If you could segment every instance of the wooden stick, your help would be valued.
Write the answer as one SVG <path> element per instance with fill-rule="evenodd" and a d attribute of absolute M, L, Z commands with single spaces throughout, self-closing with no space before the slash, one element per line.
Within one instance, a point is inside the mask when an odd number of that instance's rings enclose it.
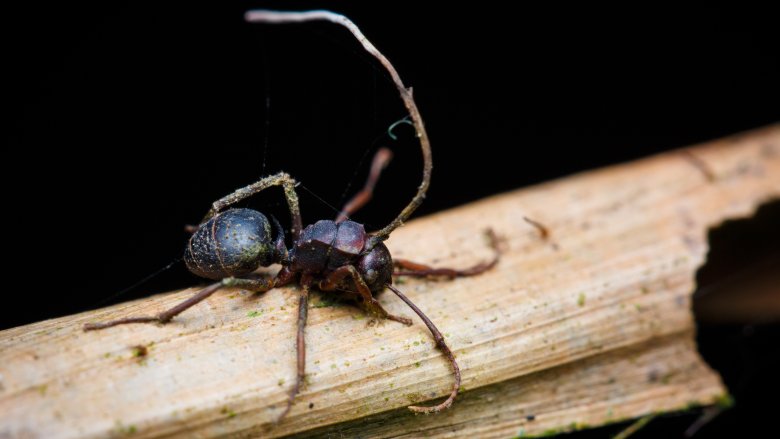
<path fill-rule="evenodd" d="M 750 216 L 760 204 L 780 197 L 780 125 L 703 145 L 583 174 L 490 198 L 412 222 L 394 232 L 388 244 L 394 255 L 436 265 L 465 267 L 492 256 L 481 231 L 492 227 L 505 249 L 500 264 L 482 275 L 448 281 L 406 280 L 400 288 L 437 324 L 461 367 L 464 391 L 449 409 L 435 415 L 415 416 L 405 406 L 447 396 L 451 390 L 451 370 L 421 322 L 409 327 L 391 321 L 368 327 L 363 311 L 349 305 L 329 306 L 313 291 L 307 330 L 306 383 L 287 417 L 278 426 L 273 423 L 285 406 L 289 385 L 295 377 L 296 287 L 281 288 L 247 299 L 229 290 L 218 292 L 164 326 L 130 325 L 83 333 L 82 324 L 134 315 L 153 315 L 192 294 L 197 287 L 0 332 L 0 437 L 92 438 L 125 437 L 306 436 L 355 436 L 506 437 L 572 430 L 719 400 L 726 392 L 717 375 L 698 357 L 693 337 L 695 327 L 690 309 L 696 270 L 706 262 L 708 229 L 730 218 Z M 408 314 L 406 306 L 389 292 L 379 298 L 390 313 Z M 547 240 L 524 217 L 532 218 L 550 230 Z"/>

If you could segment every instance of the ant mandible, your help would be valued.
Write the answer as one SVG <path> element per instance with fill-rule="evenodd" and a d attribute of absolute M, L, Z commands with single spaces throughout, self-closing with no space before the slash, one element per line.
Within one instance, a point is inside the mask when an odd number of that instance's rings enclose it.
<path fill-rule="evenodd" d="M 495 254 L 493 260 L 465 269 L 435 268 L 405 260 L 393 260 L 383 241 L 412 214 L 422 202 L 429 186 L 432 164 L 430 143 L 411 91 L 404 86 L 397 72 L 384 55 L 375 48 L 352 21 L 342 15 L 327 11 L 287 12 L 256 10 L 247 12 L 245 17 L 248 22 L 281 23 L 326 20 L 346 27 L 358 40 L 388 71 L 407 109 L 421 145 L 424 164 L 422 182 L 411 201 L 392 222 L 378 232 L 366 233 L 363 225 L 347 219 L 371 198 L 374 186 L 382 169 L 390 159 L 389 151 L 382 149 L 375 156 L 366 186 L 347 203 L 335 221 L 323 219 L 303 229 L 296 190 L 297 181 L 284 172 L 264 178 L 216 201 L 193 233 L 184 254 L 184 260 L 189 270 L 200 277 L 217 280 L 190 298 L 155 316 L 130 317 L 107 322 L 85 324 L 84 330 L 97 330 L 130 323 L 169 323 L 172 318 L 207 298 L 223 287 L 236 287 L 259 293 L 297 281 L 300 285 L 297 328 L 297 376 L 279 420 L 289 412 L 305 376 L 305 347 L 304 330 L 307 318 L 309 292 L 313 287 L 325 292 L 341 292 L 352 296 L 363 309 L 375 318 L 392 320 L 408 325 L 413 324 L 410 319 L 388 313 L 374 297 L 386 288 L 390 289 L 420 317 L 433 335 L 437 347 L 448 359 L 453 369 L 454 383 L 451 393 L 445 401 L 435 406 L 408 406 L 410 410 L 420 413 L 438 412 L 449 407 L 458 393 L 461 379 L 459 368 L 441 333 L 423 312 L 392 284 L 392 275 L 457 277 L 476 275 L 493 267 L 499 261 L 495 235 L 488 231 Z M 286 249 L 284 230 L 274 217 L 271 221 L 259 211 L 242 208 L 224 209 L 275 185 L 283 188 L 291 217 L 292 248 Z M 282 265 L 281 270 L 269 280 L 252 273 L 260 267 L 266 267 L 276 263 Z"/>

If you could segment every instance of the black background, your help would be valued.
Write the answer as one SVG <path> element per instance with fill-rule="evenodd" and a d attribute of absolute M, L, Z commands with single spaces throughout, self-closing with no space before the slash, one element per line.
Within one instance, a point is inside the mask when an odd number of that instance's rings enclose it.
<path fill-rule="evenodd" d="M 71 313 L 199 282 L 179 264 L 120 297 L 108 298 L 180 256 L 187 238 L 182 225 L 199 221 L 213 200 L 268 173 L 285 170 L 303 182 L 302 207 L 305 222 L 329 218 L 364 177 L 372 152 L 381 145 L 393 148 L 397 156 L 378 187 L 375 201 L 354 217 L 371 228 L 382 227 L 409 200 L 420 180 L 419 151 L 408 127 L 398 127 L 399 141 L 387 137 L 387 127 L 406 114 L 385 72 L 339 27 L 323 23 L 274 27 L 243 23 L 242 13 L 251 7 L 294 8 L 328 7 L 350 16 L 393 62 L 407 85 L 412 85 L 434 146 L 433 184 L 419 215 L 572 173 L 624 161 L 780 121 L 780 53 L 774 16 L 769 10 L 592 6 L 517 6 L 512 14 L 499 3 L 420 9 L 419 2 L 304 3 L 300 2 L 225 2 L 209 5 L 114 2 L 95 5 L 33 5 L 5 10 L 3 32 L 6 110 L 4 177 L 6 276 L 18 282 L 0 313 L 0 329 Z M 287 219 L 279 192 L 261 195 L 248 204 Z M 762 425 L 743 409 L 730 425 Z M 776 343 L 776 327 L 770 326 L 764 343 Z M 700 436 L 715 437 L 712 428 Z"/>

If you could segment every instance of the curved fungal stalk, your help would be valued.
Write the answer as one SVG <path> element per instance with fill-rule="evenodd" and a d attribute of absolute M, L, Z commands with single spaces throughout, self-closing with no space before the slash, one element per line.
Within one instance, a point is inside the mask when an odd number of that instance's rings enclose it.
<path fill-rule="evenodd" d="M 389 73 L 408 111 L 420 143 L 423 159 L 423 170 L 422 181 L 414 197 L 392 222 L 377 232 L 373 232 L 365 249 L 370 250 L 377 244 L 387 239 L 392 231 L 402 225 L 421 204 L 429 187 L 432 168 L 432 156 L 430 142 L 421 116 L 413 97 L 412 89 L 405 86 L 395 68 L 385 56 L 371 43 L 354 23 L 344 15 L 324 10 L 302 11 L 297 12 L 262 10 L 252 10 L 245 13 L 246 21 L 251 22 L 274 23 L 291 23 L 323 20 L 338 24 L 348 29 L 361 44 L 366 51 L 377 59 Z"/>

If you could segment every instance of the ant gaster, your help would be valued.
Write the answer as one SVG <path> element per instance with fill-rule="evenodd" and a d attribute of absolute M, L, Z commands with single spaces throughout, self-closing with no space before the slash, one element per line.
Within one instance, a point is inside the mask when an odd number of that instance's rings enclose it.
<path fill-rule="evenodd" d="M 429 186 L 432 164 L 429 140 L 411 91 L 405 87 L 393 66 L 365 37 L 353 22 L 341 15 L 327 11 L 287 12 L 257 10 L 246 13 L 246 21 L 275 23 L 325 20 L 345 26 L 358 40 L 389 72 L 404 102 L 421 145 L 424 164 L 422 183 L 411 201 L 391 223 L 377 232 L 366 233 L 363 225 L 347 219 L 371 198 L 374 185 L 390 157 L 389 150 L 382 149 L 376 156 L 366 185 L 344 208 L 336 220 L 321 220 L 303 229 L 296 190 L 297 181 L 284 172 L 264 178 L 216 201 L 194 232 L 185 251 L 184 260 L 189 270 L 200 277 L 217 280 L 187 300 L 155 316 L 130 317 L 112 321 L 85 325 L 84 330 L 96 330 L 129 323 L 164 323 L 210 296 L 223 287 L 237 287 L 259 293 L 297 281 L 300 285 L 297 330 L 297 378 L 289 393 L 286 406 L 278 419 L 282 419 L 289 411 L 304 378 L 305 356 L 304 330 L 307 318 L 309 290 L 315 288 L 325 292 L 338 292 L 352 296 L 361 307 L 375 318 L 392 320 L 408 325 L 413 324 L 409 318 L 389 314 L 374 297 L 386 288 L 390 289 L 422 319 L 434 337 L 436 345 L 448 359 L 453 369 L 454 385 L 448 398 L 440 404 L 428 407 L 410 406 L 410 410 L 420 413 L 438 412 L 450 406 L 460 388 L 460 371 L 453 355 L 440 332 L 425 314 L 391 283 L 393 275 L 454 277 L 476 275 L 489 269 L 497 263 L 498 253 L 494 235 L 490 232 L 491 243 L 496 253 L 492 260 L 463 270 L 435 268 L 405 260 L 393 260 L 383 241 L 413 213 L 423 200 Z M 277 220 L 254 210 L 228 207 L 275 185 L 283 188 L 291 217 L 292 248 L 286 249 L 283 229 Z M 252 273 L 257 269 L 277 263 L 283 266 L 273 278 L 264 278 Z"/>

